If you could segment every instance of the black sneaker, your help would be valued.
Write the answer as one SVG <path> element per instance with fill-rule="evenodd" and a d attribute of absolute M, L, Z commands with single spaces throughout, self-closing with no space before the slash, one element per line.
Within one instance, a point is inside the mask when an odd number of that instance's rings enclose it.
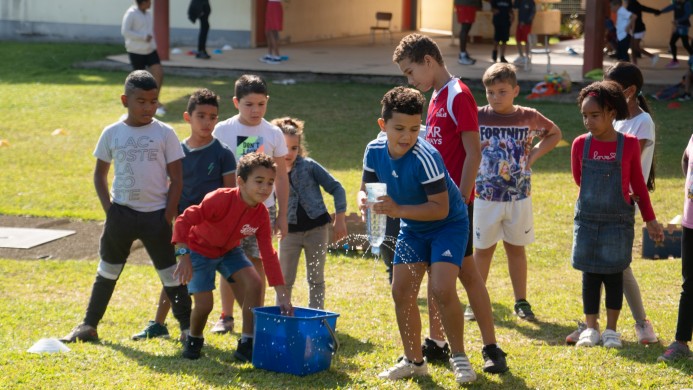
<path fill-rule="evenodd" d="M 204 344 L 204 338 L 200 337 L 200 338 L 188 335 L 185 341 L 184 345 L 184 349 L 182 354 L 184 358 L 195 360 L 201 358 L 201 350 Z"/>
<path fill-rule="evenodd" d="M 450 350 L 447 342 L 443 347 L 439 347 L 436 342 L 430 339 L 431 338 L 426 338 L 424 343 L 422 346 L 422 352 L 424 356 L 428 362 L 440 362 L 447 363 L 450 358 Z"/>
<path fill-rule="evenodd" d="M 497 52 L 498 51 L 494 50 L 492 52 L 492 61 L 495 63 L 497 60 Z"/>
<path fill-rule="evenodd" d="M 516 315 L 521 319 L 528 321 L 532 321 L 537 320 L 532 310 L 531 305 L 527 301 L 523 299 L 516 302 L 514 306 L 514 310 Z"/>
<path fill-rule="evenodd" d="M 504 56 L 501 56 L 500 58 L 500 62 L 503 63 L 508 63 L 508 62 Z"/>
<path fill-rule="evenodd" d="M 500 374 L 508 371 L 508 367 L 505 358 L 506 354 L 503 350 L 498 347 L 494 345 L 494 346 L 489 348 L 485 347 L 482 350 L 482 355 L 484 360 L 483 371 L 489 373 Z"/>
<path fill-rule="evenodd" d="M 239 338 L 237 350 L 234 353 L 234 357 L 238 360 L 242 362 L 252 362 L 253 343 L 253 339 L 249 338 L 244 342 Z"/>
<path fill-rule="evenodd" d="M 205 51 L 201 51 L 196 54 L 196 58 L 199 59 L 209 59 L 212 57 Z"/>

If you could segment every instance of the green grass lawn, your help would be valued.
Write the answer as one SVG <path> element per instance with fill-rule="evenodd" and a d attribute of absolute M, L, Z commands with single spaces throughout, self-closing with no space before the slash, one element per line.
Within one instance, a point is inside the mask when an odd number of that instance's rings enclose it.
<path fill-rule="evenodd" d="M 304 377 L 272 373 L 234 362 L 231 354 L 239 335 L 207 336 L 204 359 L 192 362 L 180 358 L 175 320 L 168 319 L 173 339 L 135 342 L 128 339 L 153 316 L 160 287 L 152 266 L 126 266 L 99 331 L 102 341 L 96 344 L 74 344 L 68 354 L 34 355 L 24 351 L 43 337 L 61 337 L 82 319 L 96 268 L 96 252 L 94 261 L 21 261 L 0 259 L 0 388 L 456 388 L 448 367 L 430 365 L 431 377 L 392 383 L 378 381 L 376 374 L 393 363 L 401 351 L 384 265 L 360 253 L 330 253 L 327 266 L 327 309 L 340 313 L 336 331 L 343 345 L 329 371 Z M 641 288 L 646 309 L 663 343 L 647 347 L 637 345 L 631 316 L 625 304 L 619 327 L 625 341 L 623 350 L 579 349 L 563 345 L 563 340 L 582 316 L 580 273 L 570 267 L 572 216 L 577 190 L 570 173 L 570 147 L 560 147 L 535 165 L 533 192 L 537 242 L 529 247 L 529 297 L 540 321 L 535 323 L 520 322 L 512 314 L 512 292 L 502 249 L 495 258 L 488 285 L 494 308 L 499 345 L 508 353 L 509 373 L 500 376 L 481 374 L 481 340 L 476 323 L 465 323 L 466 348 L 479 377 L 473 388 L 659 388 L 676 389 L 693 387 L 693 360 L 669 365 L 655 361 L 674 335 L 681 279 L 679 260 L 647 261 L 638 256 L 641 237 L 638 226 L 633 267 Z M 92 186 L 93 150 L 102 128 L 126 112 L 119 103 L 125 73 L 72 68 L 72 63 L 123 51 L 120 46 L 77 44 L 24 44 L 0 42 L 4 60 L 0 64 L 0 138 L 10 143 L 0 149 L 0 214 L 104 219 Z M 380 99 L 391 85 L 330 84 L 317 82 L 293 85 L 271 85 L 268 118 L 290 115 L 306 120 L 306 136 L 311 154 L 345 184 L 350 202 L 359 184 L 364 145 L 376 135 Z M 679 161 L 690 134 L 693 112 L 686 103 L 680 110 L 667 110 L 665 103 L 653 103 L 657 132 L 657 190 L 651 195 L 660 222 L 681 213 L 684 185 Z M 222 95 L 221 119 L 234 114 L 231 98 L 233 80 L 168 76 L 161 98 L 170 112 L 166 119 L 183 139 L 190 132 L 181 116 L 188 95 L 198 87 L 210 87 Z M 568 143 L 584 131 L 576 104 L 529 102 L 520 97 L 517 103 L 536 107 L 560 126 Z M 307 285 L 299 277 L 294 304 L 307 304 Z M 422 293 L 419 306 L 425 314 L 426 302 Z M 482 92 L 475 95 L 479 104 L 486 102 Z M 462 301 L 468 302 L 461 286 L 457 287 Z M 66 135 L 51 136 L 60 127 Z M 273 303 L 273 292 L 268 293 L 267 304 Z"/>

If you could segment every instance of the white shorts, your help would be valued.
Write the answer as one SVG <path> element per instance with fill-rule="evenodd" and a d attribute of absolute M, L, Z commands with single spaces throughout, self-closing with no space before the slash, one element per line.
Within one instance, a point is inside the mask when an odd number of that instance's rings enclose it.
<path fill-rule="evenodd" d="M 475 248 L 486 249 L 502 240 L 516 246 L 525 246 L 534 242 L 533 216 L 531 196 L 521 200 L 506 202 L 487 201 L 479 198 L 474 200 L 473 238 L 473 244 Z"/>
<path fill-rule="evenodd" d="M 645 31 L 641 31 L 643 32 L 634 33 L 632 38 L 640 40 L 644 39 L 645 35 Z"/>

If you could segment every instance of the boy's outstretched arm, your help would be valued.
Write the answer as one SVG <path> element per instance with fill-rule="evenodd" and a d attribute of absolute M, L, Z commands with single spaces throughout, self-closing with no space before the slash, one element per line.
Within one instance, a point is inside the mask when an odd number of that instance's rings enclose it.
<path fill-rule="evenodd" d="M 279 232 L 281 238 L 288 234 L 288 220 L 287 215 L 289 191 L 289 182 L 285 156 L 275 157 L 274 160 L 277 169 L 275 181 L 275 186 L 278 205 L 278 211 L 275 230 Z"/>
<path fill-rule="evenodd" d="M 172 224 L 173 220 L 177 215 L 178 206 L 182 192 L 183 185 L 182 172 L 182 159 L 177 160 L 167 164 L 167 172 L 170 182 L 167 197 L 167 203 L 165 213 L 165 217 L 168 224 Z"/>
<path fill-rule="evenodd" d="M 532 148 L 529 154 L 528 159 L 527 165 L 526 169 L 531 169 L 532 165 L 540 158 L 544 155 L 555 148 L 555 147 L 561 139 L 562 135 L 561 130 L 555 125 L 551 128 L 550 128 L 537 144 Z"/>
<path fill-rule="evenodd" d="M 461 141 L 466 154 L 465 160 L 463 166 L 460 184 L 460 191 L 465 200 L 465 204 L 469 204 L 471 195 L 473 191 L 481 160 L 481 151 L 480 136 L 478 132 L 474 131 L 465 131 L 461 133 Z"/>
<path fill-rule="evenodd" d="M 108 173 L 110 169 L 110 163 L 101 160 L 97 158 L 93 175 L 93 180 L 96 192 L 102 207 L 105 213 L 107 213 L 112 203 L 111 202 L 110 195 L 108 189 Z"/>

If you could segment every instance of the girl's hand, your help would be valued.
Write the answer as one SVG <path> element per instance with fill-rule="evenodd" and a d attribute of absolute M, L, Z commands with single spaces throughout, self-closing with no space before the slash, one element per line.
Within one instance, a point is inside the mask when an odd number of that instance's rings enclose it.
<path fill-rule="evenodd" d="M 633 202 L 637 204 L 638 203 L 640 199 L 639 196 L 634 193 L 630 193 L 630 197 Z"/>
<path fill-rule="evenodd" d="M 662 225 L 658 223 L 656 219 L 652 220 L 653 221 L 646 222 L 646 228 L 648 232 L 649 237 L 656 243 L 660 243 L 664 241 L 664 234 Z"/>
<path fill-rule="evenodd" d="M 343 212 L 335 215 L 335 219 L 333 223 L 333 241 L 338 242 L 343 239 L 347 236 L 347 228 L 345 220 L 345 216 Z"/>
<path fill-rule="evenodd" d="M 366 204 L 367 196 L 365 192 L 360 190 L 357 194 L 357 205 L 358 205 L 361 216 L 362 222 L 365 222 L 367 206 Z"/>

